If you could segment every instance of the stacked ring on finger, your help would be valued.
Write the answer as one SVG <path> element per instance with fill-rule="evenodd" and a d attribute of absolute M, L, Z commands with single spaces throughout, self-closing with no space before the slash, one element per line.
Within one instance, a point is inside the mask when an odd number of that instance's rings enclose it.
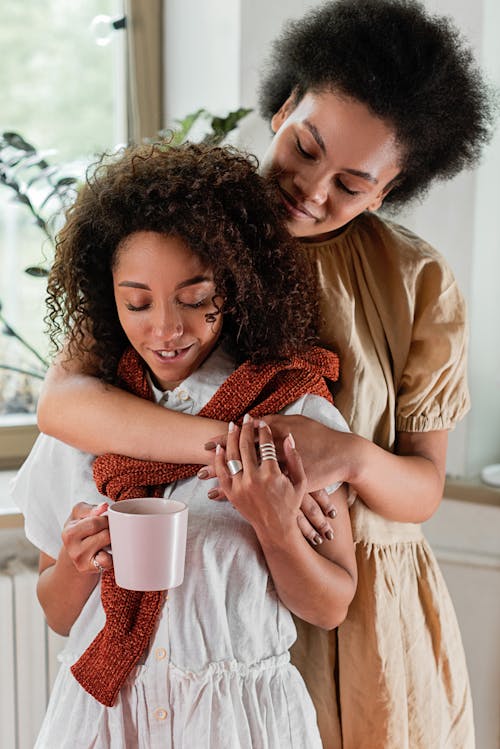
<path fill-rule="evenodd" d="M 261 461 L 262 462 L 266 460 L 273 460 L 278 462 L 277 458 L 276 449 L 274 443 L 269 442 L 263 443 L 259 445 L 259 450 Z"/>
<path fill-rule="evenodd" d="M 98 552 L 92 556 L 91 560 L 92 564 L 99 573 L 101 573 L 105 571 L 105 569 L 98 561 L 96 557 L 99 552 Z"/>
<path fill-rule="evenodd" d="M 236 459 L 234 460 L 230 460 L 226 463 L 228 471 L 229 472 L 231 476 L 235 476 L 243 470 L 243 466 L 241 461 Z"/>

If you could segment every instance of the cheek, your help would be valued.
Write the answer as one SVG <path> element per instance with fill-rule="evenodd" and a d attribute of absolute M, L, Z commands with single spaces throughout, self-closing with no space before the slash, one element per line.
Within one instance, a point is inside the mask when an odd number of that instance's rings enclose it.
<path fill-rule="evenodd" d="M 144 325 L 144 324 L 139 317 L 140 316 L 134 317 L 121 310 L 118 314 L 119 321 L 123 331 L 128 339 L 131 340 L 135 339 L 140 332 Z"/>

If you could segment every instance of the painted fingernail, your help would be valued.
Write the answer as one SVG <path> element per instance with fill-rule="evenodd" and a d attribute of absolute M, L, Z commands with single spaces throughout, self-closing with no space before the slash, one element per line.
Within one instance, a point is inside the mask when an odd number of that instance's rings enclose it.
<path fill-rule="evenodd" d="M 206 450 L 214 450 L 216 446 L 216 443 L 212 441 L 208 441 L 210 442 L 205 443 L 204 448 Z"/>
<path fill-rule="evenodd" d="M 323 540 L 322 537 L 317 534 L 315 537 L 316 544 L 322 544 Z"/>
<path fill-rule="evenodd" d="M 310 539 L 310 543 L 315 546 L 317 545 L 317 540 L 316 542 L 315 537 L 313 537 Z"/>
<path fill-rule="evenodd" d="M 334 508 L 333 508 L 328 512 L 328 516 L 333 519 L 334 518 L 336 517 L 337 513 L 336 509 Z"/>
<path fill-rule="evenodd" d="M 228 432 L 231 433 L 234 431 L 235 427 L 235 425 L 233 421 L 230 421 L 229 424 L 228 428 Z"/>
<path fill-rule="evenodd" d="M 295 441 L 293 436 L 291 432 L 288 435 L 289 442 L 292 449 L 295 449 Z"/>
<path fill-rule="evenodd" d="M 217 443 L 216 448 L 216 454 L 220 454 L 222 450 L 221 444 Z"/>
<path fill-rule="evenodd" d="M 325 537 L 329 540 L 333 540 L 334 536 L 334 534 L 332 530 L 330 529 L 325 532 Z"/>
<path fill-rule="evenodd" d="M 245 414 L 243 420 L 243 424 L 245 424 L 249 423 L 252 419 L 252 418 L 249 413 Z"/>
<path fill-rule="evenodd" d="M 208 492 L 207 495 L 210 499 L 213 499 L 218 497 L 218 491 L 217 489 L 213 489 Z"/>
<path fill-rule="evenodd" d="M 209 473 L 207 469 L 200 469 L 202 470 L 198 471 L 197 476 L 200 479 L 204 479 L 208 477 L 209 475 Z"/>

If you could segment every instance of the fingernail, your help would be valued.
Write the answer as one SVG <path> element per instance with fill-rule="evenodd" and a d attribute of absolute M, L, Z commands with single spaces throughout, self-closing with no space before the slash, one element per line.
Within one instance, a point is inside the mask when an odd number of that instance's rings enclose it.
<path fill-rule="evenodd" d="M 325 532 L 325 537 L 329 540 L 333 540 L 334 536 L 334 534 L 332 530 L 330 529 Z"/>
<path fill-rule="evenodd" d="M 259 428 L 266 428 L 268 427 L 267 423 L 263 420 L 260 420 L 259 423 Z"/>
<path fill-rule="evenodd" d="M 233 421 L 230 421 L 229 424 L 228 428 L 228 432 L 231 433 L 234 431 L 235 427 L 235 425 Z"/>
<path fill-rule="evenodd" d="M 205 443 L 204 448 L 206 450 L 214 450 L 216 446 L 216 443 L 212 441 Z"/>
<path fill-rule="evenodd" d="M 213 499 L 217 497 L 218 495 L 218 490 L 215 489 L 208 491 L 207 496 L 211 499 Z"/>
<path fill-rule="evenodd" d="M 315 537 L 314 537 L 310 539 L 310 543 L 315 546 L 317 545 L 317 540 L 316 542 Z"/>
<path fill-rule="evenodd" d="M 220 444 L 218 443 L 217 442 L 216 449 L 216 454 L 220 454 L 222 449 Z"/>
<path fill-rule="evenodd" d="M 316 535 L 315 538 L 316 544 L 320 545 L 323 541 L 322 537 L 318 535 Z"/>
<path fill-rule="evenodd" d="M 328 512 L 328 516 L 333 519 L 334 518 L 336 517 L 337 513 L 336 509 L 334 508 L 333 508 Z"/>
<path fill-rule="evenodd" d="M 245 414 L 243 420 L 243 424 L 246 424 L 250 422 L 252 418 L 249 413 Z"/>
<path fill-rule="evenodd" d="M 289 442 L 292 449 L 295 449 L 295 441 L 293 436 L 291 432 L 288 435 Z"/>
<path fill-rule="evenodd" d="M 204 479 L 208 477 L 209 475 L 209 473 L 207 469 L 200 469 L 202 470 L 198 471 L 197 476 L 200 479 Z"/>

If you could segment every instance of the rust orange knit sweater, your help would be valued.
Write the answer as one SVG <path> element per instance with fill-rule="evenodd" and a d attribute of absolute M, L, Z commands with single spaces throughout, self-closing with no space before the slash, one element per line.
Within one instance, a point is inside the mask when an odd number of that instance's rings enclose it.
<path fill-rule="evenodd" d="M 106 706 L 112 706 L 123 684 L 147 647 L 164 600 L 164 592 L 139 592 L 124 590 L 116 585 L 113 572 L 103 573 L 101 584 L 101 598 L 106 617 L 105 626 L 71 669 L 74 676 L 85 690 Z M 273 364 L 258 366 L 245 363 L 233 372 L 198 414 L 208 418 L 239 423 L 247 412 L 256 417 L 277 412 L 307 393 L 319 395 L 333 401 L 325 380 L 335 381 L 338 377 L 338 358 L 334 353 L 315 347 L 303 356 L 298 356 Z M 195 475 L 200 466 L 172 464 L 138 460 L 119 455 L 109 454 L 97 458 L 94 463 L 94 478 L 99 491 L 114 500 L 145 496 L 162 496 L 166 484 Z M 133 349 L 128 349 L 123 356 L 119 368 L 119 375 L 129 390 L 142 397 L 153 399 L 142 360 Z"/>

